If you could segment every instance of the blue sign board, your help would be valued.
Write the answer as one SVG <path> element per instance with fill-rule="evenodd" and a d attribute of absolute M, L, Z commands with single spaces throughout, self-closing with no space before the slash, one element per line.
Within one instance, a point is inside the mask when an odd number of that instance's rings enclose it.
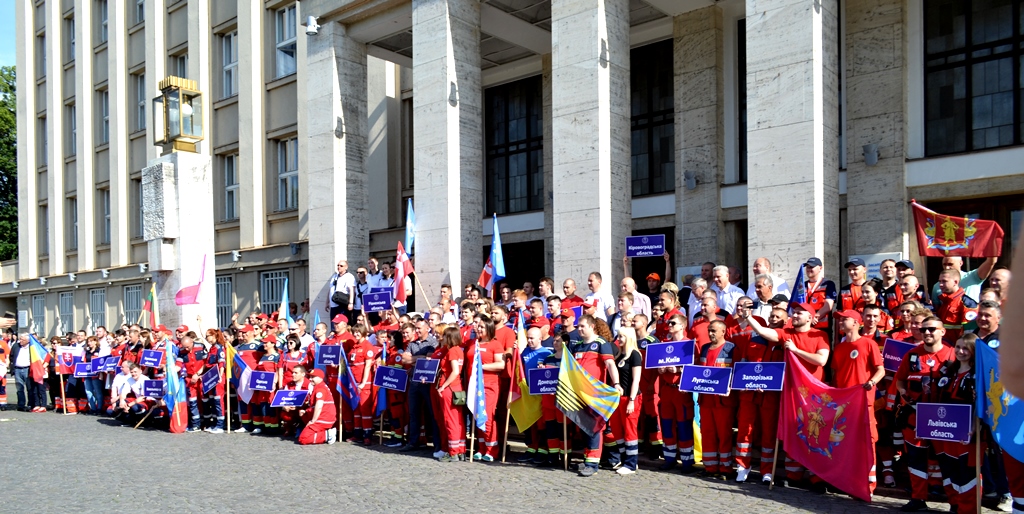
<path fill-rule="evenodd" d="M 303 405 L 308 394 L 308 392 L 304 390 L 277 390 L 271 402 L 271 407 L 297 407 Z"/>
<path fill-rule="evenodd" d="M 668 367 L 688 365 L 693 364 L 694 360 L 695 345 L 693 340 L 687 340 L 683 341 L 678 341 L 648 344 L 646 350 L 646 356 L 644 365 L 645 369 L 652 369 Z"/>
<path fill-rule="evenodd" d="M 317 356 L 317 366 L 339 366 L 340 364 L 343 347 L 340 345 L 327 345 L 321 344 Z"/>
<path fill-rule="evenodd" d="M 251 374 L 249 384 L 250 388 L 254 390 L 269 391 L 273 390 L 276 376 L 273 372 L 252 371 Z"/>
<path fill-rule="evenodd" d="M 529 393 L 531 395 L 548 395 L 555 394 L 557 390 L 558 382 L 559 369 L 554 367 L 527 369 L 527 378 Z"/>
<path fill-rule="evenodd" d="M 104 359 L 101 369 L 101 371 L 106 372 L 117 372 L 120 364 L 121 356 L 109 356 Z"/>
<path fill-rule="evenodd" d="M 651 234 L 653 235 L 627 236 L 625 239 L 625 253 L 626 257 L 661 257 L 665 252 L 665 236 L 660 234 Z"/>
<path fill-rule="evenodd" d="M 77 378 L 88 378 L 93 375 L 91 363 L 76 363 L 74 368 L 74 372 L 73 376 Z"/>
<path fill-rule="evenodd" d="M 364 294 L 362 298 L 363 304 L 363 309 L 367 312 L 378 312 L 391 310 L 393 301 L 391 291 L 383 291 L 385 292 L 369 293 Z"/>
<path fill-rule="evenodd" d="M 440 363 L 440 359 L 431 359 L 421 358 L 416 361 L 412 378 L 413 382 L 422 383 L 434 383 L 438 372 L 438 368 Z"/>
<path fill-rule="evenodd" d="M 885 370 L 894 372 L 897 371 L 904 356 L 907 353 L 916 346 L 912 343 L 903 342 L 893 339 L 886 339 L 884 344 L 882 353 L 883 361 L 883 366 Z"/>
<path fill-rule="evenodd" d="M 164 392 L 164 380 L 143 380 L 143 396 L 148 397 L 159 398 L 163 396 Z"/>
<path fill-rule="evenodd" d="M 213 390 L 220 380 L 219 369 L 215 366 L 210 369 L 201 376 L 203 391 L 203 395 L 208 394 L 212 390 Z"/>
<path fill-rule="evenodd" d="M 374 379 L 374 385 L 376 386 L 403 392 L 406 390 L 408 375 L 407 371 L 401 368 L 387 366 L 377 367 Z"/>
<path fill-rule="evenodd" d="M 708 366 L 686 365 L 683 369 L 680 379 L 679 391 L 692 392 L 703 394 L 729 395 L 733 368 L 713 367 Z"/>
<path fill-rule="evenodd" d="M 736 390 L 781 391 L 783 383 L 785 368 L 785 362 L 736 362 L 734 366 L 733 378 L 731 388 Z"/>
<path fill-rule="evenodd" d="M 916 438 L 921 439 L 926 439 L 965 443 L 970 441 L 973 422 L 972 413 L 972 406 L 968 404 L 961 404 L 917 403 L 916 408 L 917 415 L 916 428 Z"/>
<path fill-rule="evenodd" d="M 159 350 L 143 350 L 140 359 L 139 365 L 143 367 L 160 367 L 164 356 L 164 352 Z"/>

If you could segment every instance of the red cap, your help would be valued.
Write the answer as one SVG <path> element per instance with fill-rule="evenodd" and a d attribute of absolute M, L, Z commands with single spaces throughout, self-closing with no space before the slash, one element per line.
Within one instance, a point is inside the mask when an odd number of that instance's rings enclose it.
<path fill-rule="evenodd" d="M 589 308 L 593 308 L 597 307 L 598 303 L 599 303 L 597 298 L 592 298 L 585 300 L 582 305 L 584 307 Z"/>
<path fill-rule="evenodd" d="M 275 335 L 274 334 L 270 334 L 266 336 L 262 339 L 263 344 L 264 343 L 270 343 L 275 344 L 277 343 L 277 339 Z"/>
<path fill-rule="evenodd" d="M 791 308 L 800 308 L 808 312 L 813 314 L 817 312 L 817 310 L 814 306 L 806 302 L 802 303 L 798 303 L 794 302 L 789 304 Z"/>
<path fill-rule="evenodd" d="M 269 319 L 266 313 L 259 313 L 261 314 L 257 315 L 257 319 L 265 320 Z"/>
<path fill-rule="evenodd" d="M 322 379 L 325 379 L 325 374 L 323 370 L 319 369 L 314 369 L 310 374 L 311 377 L 318 377 Z"/>
<path fill-rule="evenodd" d="M 254 330 L 253 326 L 249 324 L 247 324 L 242 326 L 239 330 L 244 333 L 247 332 L 253 332 Z"/>
<path fill-rule="evenodd" d="M 651 280 L 660 281 L 661 279 L 659 274 L 657 273 L 650 273 L 646 278 L 646 280 Z"/>
<path fill-rule="evenodd" d="M 170 334 L 170 331 L 165 325 L 161 324 L 156 327 L 155 331 Z"/>
<path fill-rule="evenodd" d="M 269 319 L 274 320 L 276 321 L 279 317 L 279 311 L 273 311 L 275 312 L 271 313 Z"/>
<path fill-rule="evenodd" d="M 278 327 L 278 323 L 275 321 L 268 321 L 270 322 L 266 323 L 266 327 L 271 328 L 276 328 Z"/>
<path fill-rule="evenodd" d="M 571 317 L 575 318 L 575 313 L 572 309 L 568 308 L 564 308 L 566 309 L 561 309 L 560 313 L 562 317 Z"/>
<path fill-rule="evenodd" d="M 349 321 L 347 317 L 343 314 L 337 314 L 332 320 L 333 323 L 339 323 L 343 322 L 347 323 Z"/>
<path fill-rule="evenodd" d="M 180 325 L 176 330 L 176 332 L 187 332 L 189 331 L 189 327 L 186 325 Z"/>
<path fill-rule="evenodd" d="M 843 310 L 841 311 L 837 311 L 833 314 L 836 319 L 849 318 L 853 319 L 859 323 L 862 323 L 862 317 L 860 313 L 854 310 Z"/>

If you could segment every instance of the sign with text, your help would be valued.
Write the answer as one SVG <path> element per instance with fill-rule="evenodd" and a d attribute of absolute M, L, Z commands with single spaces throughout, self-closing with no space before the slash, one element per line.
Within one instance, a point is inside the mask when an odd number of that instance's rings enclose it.
<path fill-rule="evenodd" d="M 164 356 L 164 352 L 157 350 L 143 350 L 140 358 L 139 365 L 143 367 L 160 367 Z"/>
<path fill-rule="evenodd" d="M 121 356 L 109 356 L 104 359 L 100 371 L 105 372 L 117 372 L 120 364 Z"/>
<path fill-rule="evenodd" d="M 687 340 L 683 341 L 678 341 L 648 344 L 644 366 L 647 369 L 652 369 L 693 364 L 694 360 L 695 345 L 693 340 Z"/>
<path fill-rule="evenodd" d="M 88 363 L 76 363 L 74 368 L 74 372 L 73 376 L 77 378 L 88 378 L 93 375 L 92 368 L 92 364 L 87 362 Z"/>
<path fill-rule="evenodd" d="M 203 391 L 203 395 L 207 394 L 216 387 L 220 380 L 219 369 L 215 366 L 210 369 L 201 376 Z"/>
<path fill-rule="evenodd" d="M 343 348 L 341 345 L 325 345 L 321 344 L 317 353 L 317 366 L 339 366 L 341 360 L 341 356 Z"/>
<path fill-rule="evenodd" d="M 733 368 L 727 368 L 691 365 L 685 365 L 680 378 L 679 391 L 694 392 L 702 394 L 729 395 Z"/>
<path fill-rule="evenodd" d="M 382 292 L 373 292 L 364 294 L 362 298 L 363 302 L 363 307 L 366 312 L 376 312 L 387 311 L 391 309 L 393 300 L 391 291 L 386 291 Z"/>
<path fill-rule="evenodd" d="M 744 390 L 769 391 L 781 391 L 784 377 L 785 367 L 785 362 L 739 362 L 734 364 L 734 369 L 731 389 Z"/>
<path fill-rule="evenodd" d="M 884 370 L 896 372 L 905 354 L 916 346 L 912 343 L 903 342 L 893 339 L 886 339 L 884 344 L 882 353 Z"/>
<path fill-rule="evenodd" d="M 527 369 L 527 378 L 529 393 L 531 395 L 548 395 L 555 394 L 557 390 L 559 369 L 554 367 Z"/>
<path fill-rule="evenodd" d="M 418 359 L 415 364 L 415 367 L 413 371 L 412 381 L 419 383 L 434 383 L 436 379 L 440 362 L 440 359 Z"/>
<path fill-rule="evenodd" d="M 276 391 L 271 403 L 271 407 L 298 407 L 304 404 L 307 396 L 308 392 L 304 390 L 280 390 Z"/>
<path fill-rule="evenodd" d="M 164 380 L 143 380 L 143 396 L 157 398 L 163 397 L 164 392 Z"/>
<path fill-rule="evenodd" d="M 377 367 L 374 377 L 374 385 L 376 386 L 394 390 L 401 392 L 405 392 L 408 379 L 408 373 L 404 369 L 387 366 Z"/>
<path fill-rule="evenodd" d="M 276 376 L 273 372 L 252 371 L 251 373 L 249 385 L 252 390 L 269 391 L 273 390 L 274 383 Z"/>
<path fill-rule="evenodd" d="M 926 439 L 956 442 L 970 442 L 973 421 L 972 414 L 972 405 L 965 404 L 917 403 L 916 408 L 917 415 L 916 428 L 916 437 L 920 439 Z"/>
<path fill-rule="evenodd" d="M 652 235 L 630 236 L 625 237 L 625 253 L 626 257 L 661 257 L 665 252 L 665 236 L 660 234 L 650 234 Z"/>

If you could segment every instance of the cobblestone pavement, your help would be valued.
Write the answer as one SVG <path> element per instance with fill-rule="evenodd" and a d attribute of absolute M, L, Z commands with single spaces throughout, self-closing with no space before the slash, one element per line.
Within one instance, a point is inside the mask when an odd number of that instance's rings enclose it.
<path fill-rule="evenodd" d="M 6 483 L 6 493 L 0 500 L 1 512 L 151 512 L 172 510 L 190 512 L 276 512 L 337 510 L 343 512 L 408 512 L 473 510 L 483 512 L 614 512 L 632 504 L 632 512 L 711 513 L 718 512 L 767 513 L 771 512 L 854 513 L 892 511 L 904 502 L 894 498 L 877 498 L 871 505 L 842 495 L 823 495 L 777 487 L 771 493 L 766 486 L 711 481 L 641 468 L 638 475 L 623 477 L 602 469 L 595 477 L 582 478 L 573 473 L 514 464 L 437 463 L 426 453 L 404 454 L 379 446 L 364 448 L 345 443 L 304 447 L 275 438 L 242 434 L 170 434 L 160 431 L 122 427 L 103 417 L 38 414 L 0 411 L 0 439 L 6 451 L 0 461 L 0 475 Z M 932 507 L 945 512 L 947 506 L 932 502 Z"/>

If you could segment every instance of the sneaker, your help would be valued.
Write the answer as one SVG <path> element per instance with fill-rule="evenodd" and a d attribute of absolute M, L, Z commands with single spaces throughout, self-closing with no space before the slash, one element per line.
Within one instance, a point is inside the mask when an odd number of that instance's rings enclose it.
<path fill-rule="evenodd" d="M 243 426 L 239 428 L 232 431 L 235 433 L 246 433 L 247 431 L 247 429 Z"/>
<path fill-rule="evenodd" d="M 590 477 L 594 475 L 598 472 L 598 468 L 593 466 L 585 466 L 579 471 L 579 475 L 583 477 Z"/>
<path fill-rule="evenodd" d="M 337 442 L 336 429 L 332 428 L 326 431 L 327 439 L 326 444 L 330 445 Z"/>
<path fill-rule="evenodd" d="M 925 510 L 928 508 L 926 502 L 923 500 L 916 499 L 912 499 L 900 508 L 900 511 L 905 512 L 915 512 Z"/>
<path fill-rule="evenodd" d="M 772 479 L 772 475 L 770 473 L 766 473 L 762 475 L 762 479 L 761 480 L 762 484 L 771 484 Z"/>
<path fill-rule="evenodd" d="M 412 443 L 408 443 L 400 448 L 399 451 L 402 452 L 408 452 L 420 450 L 418 446 Z"/>
<path fill-rule="evenodd" d="M 617 474 L 625 476 L 626 475 L 631 475 L 636 473 L 636 470 L 631 469 L 627 467 L 621 467 L 616 470 Z"/>
<path fill-rule="evenodd" d="M 262 433 L 262 429 L 260 428 L 256 428 L 251 431 L 252 436 L 253 435 L 257 435 Z"/>
<path fill-rule="evenodd" d="M 737 470 L 737 473 L 735 481 L 739 483 L 746 482 L 749 474 L 749 469 L 744 468 L 740 466 Z"/>
<path fill-rule="evenodd" d="M 194 428 L 189 428 L 184 432 L 189 433 L 198 433 L 203 431 L 199 428 L 193 427 Z"/>
<path fill-rule="evenodd" d="M 399 439 L 392 439 L 385 443 L 385 447 L 392 448 L 399 448 L 403 446 L 403 442 Z"/>
<path fill-rule="evenodd" d="M 442 458 L 443 456 L 448 454 L 443 450 L 439 450 L 433 453 L 433 458 L 438 459 Z"/>
<path fill-rule="evenodd" d="M 1004 512 L 1012 512 L 1013 508 L 1013 501 L 1011 496 L 1007 495 L 1001 497 L 995 509 Z"/>
<path fill-rule="evenodd" d="M 609 465 L 611 470 L 616 470 L 621 469 L 623 465 L 622 461 L 617 461 L 619 462 L 609 463 Z"/>
<path fill-rule="evenodd" d="M 535 454 L 531 452 L 532 453 L 527 453 L 521 456 L 517 459 L 517 462 L 520 463 L 526 464 L 534 462 L 535 458 L 534 456 Z"/>
<path fill-rule="evenodd" d="M 479 452 L 477 452 L 473 454 L 472 459 L 478 461 L 483 460 L 483 455 Z"/>
<path fill-rule="evenodd" d="M 494 458 L 490 455 L 483 455 L 481 459 L 484 462 L 494 462 Z"/>
<path fill-rule="evenodd" d="M 207 430 L 208 433 L 213 434 L 221 434 L 225 433 L 225 430 L 221 428 L 211 428 Z"/>

